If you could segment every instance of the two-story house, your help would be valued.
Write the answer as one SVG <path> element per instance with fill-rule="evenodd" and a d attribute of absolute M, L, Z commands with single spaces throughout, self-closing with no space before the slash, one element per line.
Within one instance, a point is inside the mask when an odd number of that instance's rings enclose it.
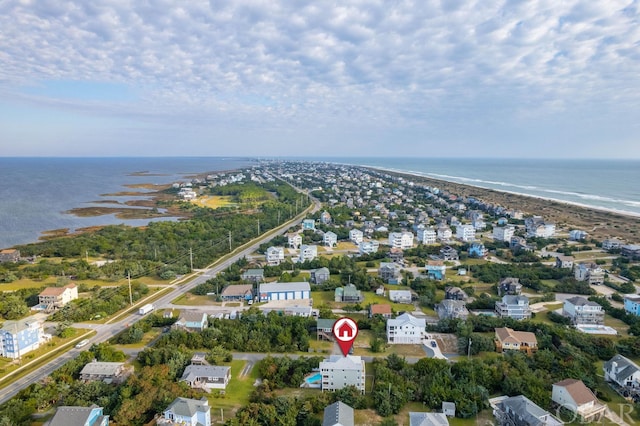
<path fill-rule="evenodd" d="M 493 228 L 492 236 L 494 240 L 499 241 L 505 242 L 509 242 L 514 235 L 515 231 L 515 226 L 497 226 Z"/>
<path fill-rule="evenodd" d="M 289 248 L 294 249 L 298 249 L 302 244 L 302 237 L 299 233 L 295 232 L 297 233 L 288 233 L 287 236 L 288 244 Z"/>
<path fill-rule="evenodd" d="M 398 264 L 391 262 L 381 262 L 378 271 L 378 276 L 383 280 L 389 284 L 398 284 L 401 279 L 401 268 Z"/>
<path fill-rule="evenodd" d="M 454 261 L 459 259 L 459 255 L 457 251 L 457 250 L 452 247 L 447 245 L 442 248 L 439 253 L 440 254 L 440 258 L 444 261 Z"/>
<path fill-rule="evenodd" d="M 517 295 L 521 294 L 522 290 L 522 286 L 519 282 L 519 278 L 508 277 L 501 280 L 498 284 L 498 288 L 497 288 L 499 296 L 506 295 Z"/>
<path fill-rule="evenodd" d="M 314 269 L 310 271 L 310 282 L 314 284 L 319 285 L 329 280 L 330 278 L 330 270 L 325 267 L 321 267 L 323 268 Z"/>
<path fill-rule="evenodd" d="M 313 219 L 304 219 L 302 222 L 302 230 L 304 231 L 309 230 L 314 231 L 315 229 L 315 220 Z"/>
<path fill-rule="evenodd" d="M 379 248 L 379 242 L 375 240 L 370 240 L 372 241 L 364 241 L 358 244 L 358 250 L 360 255 L 370 254 L 374 253 L 378 253 L 377 252 Z"/>
<path fill-rule="evenodd" d="M 16 249 L 2 249 L 4 250 L 0 250 L 0 263 L 7 262 L 19 262 L 20 260 L 21 254 L 20 256 L 20 251 Z"/>
<path fill-rule="evenodd" d="M 510 328 L 505 327 L 503 328 L 495 328 L 495 343 L 497 352 L 502 352 L 506 350 L 513 350 L 520 351 L 531 354 L 537 351 L 537 339 L 534 333 L 519 331 L 515 331 Z"/>
<path fill-rule="evenodd" d="M 632 361 L 621 355 L 617 354 L 612 358 L 604 363 L 603 368 L 605 381 L 614 383 L 623 388 L 636 389 L 640 389 L 640 367 Z"/>
<path fill-rule="evenodd" d="M 446 271 L 446 266 L 443 261 L 439 260 L 428 260 L 425 267 L 428 279 L 439 280 L 444 280 Z"/>
<path fill-rule="evenodd" d="M 321 387 L 322 391 L 333 391 L 341 389 L 348 386 L 354 386 L 363 393 L 365 392 L 365 363 L 360 356 L 346 355 L 348 356 L 336 355 L 331 355 L 330 357 L 319 364 L 319 368 L 321 376 Z"/>
<path fill-rule="evenodd" d="M 47 338 L 44 332 L 43 323 L 36 316 L 32 316 L 19 320 L 10 320 L 3 323 L 0 332 L 0 356 L 8 358 L 17 359 L 25 354 L 38 348 Z"/>
<path fill-rule="evenodd" d="M 465 320 L 469 317 L 469 312 L 464 301 L 461 300 L 445 299 L 439 303 L 435 305 L 435 310 L 438 315 L 439 319 L 460 319 Z"/>
<path fill-rule="evenodd" d="M 334 302 L 360 303 L 364 299 L 360 290 L 358 290 L 354 284 L 348 284 L 343 287 L 337 287 L 334 292 Z"/>
<path fill-rule="evenodd" d="M 349 232 L 349 240 L 355 244 L 359 244 L 363 242 L 364 238 L 364 234 L 361 230 L 357 229 L 351 229 Z"/>
<path fill-rule="evenodd" d="M 624 295 L 624 307 L 625 311 L 633 315 L 640 316 L 640 295 Z"/>
<path fill-rule="evenodd" d="M 407 313 L 404 313 L 396 318 L 387 320 L 386 328 L 387 342 L 391 344 L 420 344 L 424 338 L 425 335 L 426 323 L 425 319 L 415 317 Z"/>
<path fill-rule="evenodd" d="M 557 268 L 572 269 L 574 265 L 574 257 L 572 256 L 558 255 L 556 257 L 555 267 Z"/>
<path fill-rule="evenodd" d="M 299 262 L 301 263 L 306 261 L 310 261 L 314 260 L 317 256 L 317 246 L 315 245 L 304 245 L 304 244 L 300 246 L 300 251 L 298 261 Z"/>
<path fill-rule="evenodd" d="M 123 383 L 133 372 L 133 368 L 127 368 L 123 362 L 101 362 L 94 360 L 94 361 L 87 363 L 80 372 L 79 377 L 83 382 L 101 381 L 110 384 L 116 384 Z"/>
<path fill-rule="evenodd" d="M 164 411 L 162 417 L 157 420 L 157 426 L 211 426 L 211 420 L 210 407 L 207 398 L 204 397 L 199 400 L 177 397 Z"/>
<path fill-rule="evenodd" d="M 328 231 L 324 233 L 323 238 L 323 244 L 328 247 L 335 247 L 337 244 L 338 239 L 337 234 L 331 231 Z"/>
<path fill-rule="evenodd" d="M 555 405 L 563 408 L 575 414 L 579 418 L 581 423 L 590 423 L 599 422 L 604 416 L 607 408 L 604 404 L 600 403 L 594 394 L 581 380 L 573 379 L 565 379 L 552 385 L 552 400 Z"/>
<path fill-rule="evenodd" d="M 481 242 L 474 242 L 469 246 L 468 253 L 469 257 L 478 258 L 483 258 L 487 255 L 488 251 L 485 247 Z"/>
<path fill-rule="evenodd" d="M 527 296 L 521 295 L 504 295 L 500 301 L 496 301 L 495 306 L 495 311 L 498 316 L 502 318 L 511 318 L 517 320 L 527 319 L 531 318 L 531 311 L 529 305 L 529 300 Z"/>
<path fill-rule="evenodd" d="M 231 371 L 230 367 L 226 366 L 198 365 L 190 365 L 186 367 L 180 380 L 187 383 L 192 388 L 204 389 L 207 393 L 214 389 L 226 389 L 231 377 Z"/>
<path fill-rule="evenodd" d="M 493 413 L 499 426 L 562 426 L 564 423 L 547 411 L 543 409 L 523 395 L 518 396 L 493 398 L 499 402 L 491 405 L 494 409 Z"/>
<path fill-rule="evenodd" d="M 573 325 L 583 324 L 590 324 L 603 325 L 605 313 L 602 307 L 595 302 L 590 301 L 583 297 L 575 296 L 565 300 L 563 306 L 563 315 L 571 319 Z"/>
<path fill-rule="evenodd" d="M 410 290 L 389 290 L 388 295 L 389 293 L 389 300 L 396 303 L 403 303 L 410 304 L 412 301 L 412 295 Z"/>
<path fill-rule="evenodd" d="M 322 426 L 354 426 L 354 411 L 352 407 L 340 401 L 338 401 L 324 408 Z"/>
<path fill-rule="evenodd" d="M 248 269 L 241 274 L 241 278 L 246 282 L 259 283 L 264 281 L 264 269 Z"/>
<path fill-rule="evenodd" d="M 171 326 L 175 329 L 180 329 L 188 331 L 201 331 L 205 329 L 208 325 L 208 318 L 206 313 L 187 310 L 182 310 L 177 321 Z"/>
<path fill-rule="evenodd" d="M 103 408 L 94 404 L 89 407 L 71 406 L 61 406 L 57 408 L 55 414 L 47 424 L 47 426 L 109 426 L 109 415 L 104 415 Z"/>

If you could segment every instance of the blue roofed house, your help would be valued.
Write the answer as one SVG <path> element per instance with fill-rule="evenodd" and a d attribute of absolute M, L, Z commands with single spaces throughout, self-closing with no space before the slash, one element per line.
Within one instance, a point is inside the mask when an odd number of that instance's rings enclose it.
<path fill-rule="evenodd" d="M 178 397 L 165 409 L 161 418 L 157 420 L 157 426 L 211 426 L 211 420 L 210 407 L 207 398 L 204 397 L 199 400 Z"/>
<path fill-rule="evenodd" d="M 444 280 L 446 271 L 446 266 L 443 261 L 439 260 L 428 260 L 426 266 L 426 272 L 429 279 L 438 280 Z"/>
<path fill-rule="evenodd" d="M 94 404 L 90 407 L 68 406 L 62 406 L 58 407 L 54 415 L 47 425 L 50 426 L 109 426 L 109 416 L 103 414 L 103 408 Z"/>
<path fill-rule="evenodd" d="M 302 223 L 302 230 L 315 230 L 315 220 L 313 219 L 304 219 Z"/>
<path fill-rule="evenodd" d="M 205 329 L 208 325 L 208 321 L 207 314 L 202 312 L 196 312 L 187 310 L 183 310 L 180 314 L 178 320 L 174 323 L 173 328 L 178 329 L 183 329 L 189 331 L 201 331 Z"/>

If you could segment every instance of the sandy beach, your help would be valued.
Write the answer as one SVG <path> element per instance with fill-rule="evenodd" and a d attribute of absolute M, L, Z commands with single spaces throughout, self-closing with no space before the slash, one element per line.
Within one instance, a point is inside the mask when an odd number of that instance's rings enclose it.
<path fill-rule="evenodd" d="M 623 213 L 603 208 L 598 208 L 545 198 L 495 190 L 430 178 L 415 174 L 376 168 L 377 170 L 427 185 L 440 188 L 458 196 L 469 197 L 474 197 L 485 202 L 502 206 L 506 208 L 520 210 L 527 214 L 539 215 L 550 221 L 555 222 L 559 230 L 581 229 L 589 233 L 591 237 L 601 240 L 606 238 L 615 237 L 631 243 L 640 243 L 640 217 L 629 213 Z"/>

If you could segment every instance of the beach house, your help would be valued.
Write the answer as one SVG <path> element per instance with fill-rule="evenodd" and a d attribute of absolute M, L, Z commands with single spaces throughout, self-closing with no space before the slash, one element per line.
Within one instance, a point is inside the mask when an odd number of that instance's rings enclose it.
<path fill-rule="evenodd" d="M 45 335 L 42 321 L 35 316 L 31 316 L 20 320 L 10 320 L 3 323 L 0 332 L 0 356 L 13 359 L 19 358 L 25 354 L 36 349 L 50 337 Z"/>
<path fill-rule="evenodd" d="M 501 300 L 495 302 L 495 311 L 497 315 L 502 318 L 511 318 L 517 320 L 527 319 L 531 318 L 531 310 L 529 306 L 529 297 L 522 295 L 504 295 Z"/>
<path fill-rule="evenodd" d="M 304 245 L 304 244 L 300 246 L 300 252 L 297 261 L 301 263 L 306 261 L 310 261 L 314 260 L 317 256 L 317 246 L 315 245 Z"/>
<path fill-rule="evenodd" d="M 574 273 L 575 279 L 578 281 L 587 281 L 591 285 L 604 284 L 604 270 L 598 265 L 594 263 L 580 263 L 575 266 Z"/>
<path fill-rule="evenodd" d="M 102 407 L 93 404 L 89 407 L 73 406 L 61 406 L 57 408 L 55 414 L 48 423 L 44 423 L 48 426 L 109 426 L 109 416 L 104 414 Z"/>
<path fill-rule="evenodd" d="M 78 298 L 78 291 L 77 287 L 73 282 L 63 287 L 46 287 L 39 295 L 39 304 L 43 309 L 48 312 L 62 308 L 69 302 Z"/>
<path fill-rule="evenodd" d="M 284 247 L 272 247 L 267 248 L 266 255 L 266 261 L 269 266 L 276 266 L 280 264 L 284 259 Z"/>
<path fill-rule="evenodd" d="M 363 242 L 364 236 L 364 234 L 361 230 L 357 229 L 351 229 L 349 233 L 349 240 L 355 244 L 359 244 Z"/>
<path fill-rule="evenodd" d="M 575 296 L 565 300 L 563 306 L 563 315 L 571 319 L 572 324 L 576 325 L 581 324 L 588 324 L 603 325 L 604 321 L 605 313 L 602 307 L 598 303 L 590 301 L 583 297 Z"/>
<path fill-rule="evenodd" d="M 387 342 L 391 344 L 420 344 L 425 337 L 426 321 L 422 318 L 417 318 L 408 313 L 404 313 L 396 318 L 387 320 L 386 327 Z"/>
<path fill-rule="evenodd" d="M 426 272 L 428 278 L 434 280 L 443 280 L 445 277 L 446 269 L 446 265 L 440 260 L 428 260 L 425 268 Z"/>
<path fill-rule="evenodd" d="M 365 363 L 360 356 L 346 355 L 348 356 L 338 355 L 332 355 L 327 359 L 319 363 L 319 369 L 322 377 L 321 382 L 321 387 L 322 391 L 333 391 L 341 389 L 348 386 L 355 386 L 361 393 L 365 393 Z"/>
<path fill-rule="evenodd" d="M 514 235 L 515 231 L 515 226 L 497 226 L 493 228 L 492 236 L 494 240 L 499 241 L 505 242 L 509 242 Z"/>
<path fill-rule="evenodd" d="M 162 417 L 158 419 L 156 424 L 159 426 L 211 426 L 211 408 L 206 397 L 202 397 L 200 400 L 178 397 L 162 412 Z"/>
<path fill-rule="evenodd" d="M 599 422 L 604 416 L 607 408 L 604 404 L 600 403 L 592 391 L 580 380 L 571 378 L 563 380 L 552 385 L 552 400 L 555 405 L 570 411 L 579 417 L 581 424 Z"/>

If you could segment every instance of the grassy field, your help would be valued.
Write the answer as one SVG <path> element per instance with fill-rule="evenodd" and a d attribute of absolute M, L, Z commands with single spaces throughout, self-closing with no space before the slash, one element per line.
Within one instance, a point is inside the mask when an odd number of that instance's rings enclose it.
<path fill-rule="evenodd" d="M 150 342 L 159 337 L 162 332 L 161 328 L 152 328 L 149 332 L 145 333 L 141 341 L 137 343 L 129 344 L 118 344 L 114 345 L 115 348 L 120 350 L 131 349 L 140 349 L 146 347 Z"/>
<path fill-rule="evenodd" d="M 231 369 L 231 379 L 225 391 L 225 395 L 220 395 L 214 392 L 208 397 L 211 408 L 211 418 L 212 424 L 216 423 L 221 423 L 222 413 L 224 413 L 224 419 L 228 419 L 234 416 L 236 411 L 243 406 L 248 405 L 250 395 L 254 389 L 253 385 L 258 377 L 257 370 L 253 367 L 248 375 L 242 376 L 240 375 L 248 362 L 240 360 L 235 360 L 230 363 Z"/>
<path fill-rule="evenodd" d="M 391 303 L 389 299 L 371 292 L 363 292 L 364 300 L 359 304 L 364 308 L 370 304 L 390 304 L 392 309 L 397 312 L 402 311 L 413 311 L 413 305 L 409 304 Z M 313 300 L 314 309 L 324 305 L 334 308 L 341 308 L 348 305 L 352 305 L 350 303 L 336 302 L 334 300 L 334 292 L 330 291 L 312 291 L 311 296 Z M 403 287 L 398 287 L 398 289 L 405 288 Z"/>
<path fill-rule="evenodd" d="M 189 306 L 212 305 L 217 306 L 221 305 L 221 302 L 215 302 L 215 296 L 200 295 L 196 295 L 189 293 L 185 293 L 172 301 L 173 304 L 178 305 Z"/>
<path fill-rule="evenodd" d="M 207 196 L 203 197 L 199 197 L 194 200 L 191 200 L 191 202 L 200 206 L 209 207 L 207 208 L 216 209 L 222 207 L 228 207 L 237 205 L 232 201 L 232 196 Z"/>
<path fill-rule="evenodd" d="M 50 277 L 42 280 L 24 279 L 17 280 L 13 282 L 0 284 L 0 291 L 14 291 L 26 288 L 38 288 L 51 286 L 55 286 L 59 277 Z M 93 280 L 88 279 L 84 280 L 73 281 L 77 284 L 84 284 L 91 288 L 96 286 L 103 287 L 115 287 L 127 284 L 127 280 L 125 279 L 115 281 Z M 158 279 L 149 277 L 143 277 L 135 280 L 143 284 L 150 285 L 169 285 L 168 281 Z"/>

